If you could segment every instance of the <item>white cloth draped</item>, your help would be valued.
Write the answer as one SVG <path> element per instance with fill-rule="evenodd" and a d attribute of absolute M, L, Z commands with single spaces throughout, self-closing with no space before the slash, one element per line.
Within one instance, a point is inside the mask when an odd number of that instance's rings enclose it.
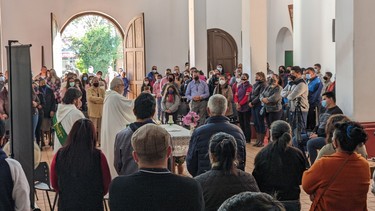
<path fill-rule="evenodd" d="M 76 121 L 80 119 L 85 118 L 84 114 L 79 110 L 78 110 L 74 104 L 59 104 L 58 107 L 56 114 L 57 122 L 61 122 L 62 125 L 67 135 L 69 135 L 70 132 L 73 125 Z M 55 132 L 54 147 L 54 153 L 55 153 L 62 147 L 57 137 L 56 133 Z"/>
<path fill-rule="evenodd" d="M 112 178 L 116 177 L 118 175 L 114 167 L 114 146 L 116 135 L 119 132 L 131 123 L 135 122 L 136 119 L 133 113 L 134 104 L 132 100 L 129 100 L 115 91 L 110 90 L 106 92 L 106 94 L 104 101 L 102 120 L 101 137 L 101 148 L 106 157 L 107 158 Z"/>

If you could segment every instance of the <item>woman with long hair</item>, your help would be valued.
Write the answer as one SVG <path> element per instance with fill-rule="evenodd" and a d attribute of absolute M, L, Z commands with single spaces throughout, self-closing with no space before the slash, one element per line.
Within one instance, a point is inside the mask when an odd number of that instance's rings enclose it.
<path fill-rule="evenodd" d="M 220 132 L 211 137 L 209 145 L 209 155 L 211 163 L 211 170 L 200 175 L 195 178 L 202 186 L 205 203 L 205 210 L 214 210 L 216 211 L 225 200 L 234 195 L 246 191 L 259 192 L 258 186 L 253 176 L 252 175 L 241 170 L 236 167 L 237 157 L 237 146 L 235 138 L 233 136 L 226 133 Z"/>
<path fill-rule="evenodd" d="M 52 186 L 59 195 L 58 206 L 59 210 L 103 210 L 103 196 L 108 192 L 108 188 L 111 180 L 109 169 L 105 155 L 98 149 L 95 148 L 96 144 L 96 132 L 93 123 L 88 119 L 83 118 L 75 122 L 68 136 L 66 145 L 59 150 L 55 155 L 51 164 L 51 182 Z"/>
<path fill-rule="evenodd" d="M 233 101 L 233 95 L 232 88 L 229 86 L 227 78 L 223 75 L 222 74 L 219 78 L 219 83 L 215 88 L 213 94 L 220 94 L 224 96 L 227 100 L 228 104 L 228 108 L 226 114 L 224 115 L 228 117 L 233 116 L 233 107 L 232 109 Z"/>
<path fill-rule="evenodd" d="M 141 92 L 145 91 L 145 90 L 147 86 L 149 91 L 150 89 L 150 95 L 153 91 L 153 87 L 151 85 L 149 78 L 145 77 L 143 83 L 141 87 Z"/>
<path fill-rule="evenodd" d="M 278 84 L 279 80 L 279 76 L 275 74 L 273 74 L 269 80 L 269 84 L 260 95 L 260 101 L 264 104 L 263 108 L 268 128 L 270 129 L 271 124 L 275 121 L 281 119 L 283 113 L 282 106 L 281 102 L 282 100 L 281 92 L 283 88 Z M 263 141 L 265 140 L 260 140 L 259 144 L 255 146 L 262 147 L 263 145 Z"/>
<path fill-rule="evenodd" d="M 264 73 L 262 72 L 257 72 L 255 75 L 255 79 L 256 83 L 253 86 L 252 93 L 251 91 L 249 102 L 249 106 L 251 109 L 251 113 L 253 117 L 257 140 L 255 144 L 253 144 L 253 146 L 257 146 L 263 144 L 266 131 L 264 119 L 264 115 L 259 113 L 263 107 L 259 97 L 266 87 L 266 78 Z"/>
<path fill-rule="evenodd" d="M 177 119 L 177 113 L 181 100 L 181 98 L 177 89 L 174 85 L 169 85 L 166 90 L 162 98 L 162 102 L 161 104 L 162 110 L 165 114 L 165 122 L 167 123 L 169 120 L 170 116 L 172 116 L 173 122 L 176 123 Z"/>
<path fill-rule="evenodd" d="M 333 145 L 336 149 L 336 153 L 329 156 L 325 156 L 315 162 L 310 169 L 303 173 L 302 186 L 306 193 L 310 195 L 310 199 L 313 201 L 310 210 L 367 210 L 367 195 L 369 188 L 371 175 L 368 161 L 358 154 L 354 152 L 358 145 L 366 143 L 367 139 L 367 134 L 362 126 L 355 122 L 350 121 L 346 122 L 339 122 L 334 125 L 333 141 Z"/>
<path fill-rule="evenodd" d="M 47 80 L 46 78 L 47 83 L 54 93 L 57 103 L 61 103 L 61 101 L 62 97 L 60 95 L 61 81 L 59 77 L 57 75 L 55 70 L 53 69 L 49 69 L 51 70 L 47 71 Z"/>
<path fill-rule="evenodd" d="M 302 174 L 306 169 L 307 161 L 302 153 L 299 149 L 293 147 L 292 144 L 291 127 L 286 121 L 278 120 L 271 125 L 271 136 L 272 142 L 260 151 L 255 158 L 253 174 L 261 191 L 275 196 L 285 206 L 286 210 L 301 210 L 300 195 L 300 186 L 302 179 Z"/>
<path fill-rule="evenodd" d="M 80 109 L 85 115 L 86 117 L 87 113 L 87 100 L 86 91 L 81 81 L 82 80 L 76 79 L 75 80 L 75 87 L 79 89 L 82 93 L 82 100 L 81 98 L 82 105 Z"/>
<path fill-rule="evenodd" d="M 72 77 L 68 77 L 66 83 L 65 82 L 65 87 L 62 87 L 60 90 L 60 94 L 61 98 L 64 98 L 65 94 L 70 87 L 75 87 L 75 79 Z"/>

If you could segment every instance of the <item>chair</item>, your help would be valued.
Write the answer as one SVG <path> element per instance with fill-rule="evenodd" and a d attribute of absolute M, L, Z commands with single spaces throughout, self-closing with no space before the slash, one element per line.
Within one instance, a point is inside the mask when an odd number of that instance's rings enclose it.
<path fill-rule="evenodd" d="M 54 200 L 52 205 L 51 202 L 49 195 L 49 192 L 55 192 L 55 191 L 50 185 L 50 176 L 49 167 L 47 163 L 45 162 L 41 162 L 35 170 L 34 173 L 34 185 L 35 191 L 38 190 L 45 191 L 47 196 L 48 201 L 51 211 L 53 211 L 55 207 L 58 198 L 58 194 L 57 191 Z"/>

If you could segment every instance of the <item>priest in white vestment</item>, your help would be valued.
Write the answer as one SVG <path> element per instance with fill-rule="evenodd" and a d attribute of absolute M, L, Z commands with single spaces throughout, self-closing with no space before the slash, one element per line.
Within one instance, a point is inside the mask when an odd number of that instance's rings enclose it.
<path fill-rule="evenodd" d="M 104 102 L 102 118 L 101 139 L 101 150 L 105 155 L 108 161 L 112 178 L 116 177 L 118 175 L 114 167 L 114 146 L 116 135 L 118 132 L 127 127 L 131 123 L 135 122 L 136 119 L 133 113 L 133 101 L 127 99 L 122 95 L 124 90 L 124 84 L 122 78 L 114 78 L 110 84 L 110 90 L 106 92 Z"/>

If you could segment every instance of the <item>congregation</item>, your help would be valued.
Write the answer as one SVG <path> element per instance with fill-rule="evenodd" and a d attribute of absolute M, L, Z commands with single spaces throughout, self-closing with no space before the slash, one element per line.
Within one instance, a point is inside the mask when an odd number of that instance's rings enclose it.
<path fill-rule="evenodd" d="M 110 210 L 301 210 L 300 193 L 302 187 L 312 200 L 311 210 L 366 210 L 371 176 L 365 145 L 367 136 L 363 126 L 347 117 L 336 103 L 335 82 L 332 72 L 322 73 L 320 63 L 304 69 L 298 66 L 280 66 L 277 73 L 269 69 L 254 73 L 255 83 L 251 84 L 251 76 L 243 71 L 240 63 L 233 72 L 225 69 L 220 64 L 206 76 L 202 71 L 190 66 L 187 61 L 183 72 L 178 66 L 165 70 L 164 75 L 154 65 L 144 78 L 140 95 L 133 100 L 127 98 L 132 91 L 126 71 L 119 67 L 118 72 L 103 77 L 102 71 L 93 72 L 93 68 L 82 74 L 68 73 L 60 79 L 54 70 L 43 66 L 39 74 L 33 77 L 32 91 L 33 123 L 34 140 L 42 150 L 49 144 L 54 150 L 54 157 L 50 167 L 52 185 L 58 196 L 58 210 L 104 210 L 103 197 L 108 194 Z M 29 193 L 27 181 L 18 162 L 9 158 L 0 147 L 0 186 L 6 188 L 0 190 L 0 210 L 27 210 Z M 190 112 L 195 112 L 199 117 L 197 126 L 192 133 L 186 157 L 180 158 L 183 162 L 176 162 L 178 174 L 172 173 L 172 145 L 169 133 L 158 125 L 172 122 L 182 125 L 182 118 Z M 6 72 L 5 77 L 0 74 L 0 145 L 5 144 L 7 139 L 9 107 Z M 245 172 L 246 160 L 246 144 L 262 148 L 255 158 L 253 172 Z M 193 178 L 182 176 L 184 160 L 188 171 Z"/>

